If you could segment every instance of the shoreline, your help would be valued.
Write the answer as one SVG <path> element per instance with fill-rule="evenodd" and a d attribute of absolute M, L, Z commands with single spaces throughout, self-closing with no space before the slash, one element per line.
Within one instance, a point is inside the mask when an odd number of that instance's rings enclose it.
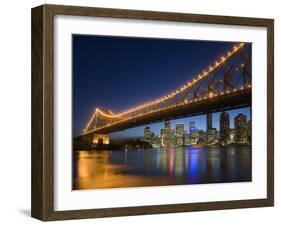
<path fill-rule="evenodd" d="M 90 147 L 92 146 L 84 147 L 79 147 L 73 148 L 74 153 L 75 152 L 84 151 L 124 151 L 137 150 L 135 149 L 142 150 L 147 150 L 160 149 L 160 150 L 172 148 L 213 148 L 217 147 L 221 148 L 234 147 L 232 146 L 239 147 L 252 146 L 252 144 L 230 144 L 226 145 L 191 145 L 179 146 L 161 147 L 130 147 L 126 148 L 124 147 L 120 147 L 104 145 L 99 147 Z"/>

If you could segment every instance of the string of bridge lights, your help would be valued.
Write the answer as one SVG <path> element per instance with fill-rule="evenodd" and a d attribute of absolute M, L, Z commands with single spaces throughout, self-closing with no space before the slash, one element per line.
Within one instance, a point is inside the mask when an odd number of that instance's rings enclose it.
<path fill-rule="evenodd" d="M 239 44 L 240 45 L 234 46 L 232 51 L 228 51 L 226 56 L 222 56 L 219 60 L 214 63 L 214 65 L 209 67 L 207 71 L 205 70 L 190 81 L 185 84 L 178 89 L 162 97 L 155 100 L 135 107 L 119 114 L 115 114 L 110 111 L 111 114 L 108 114 L 102 111 L 98 108 L 96 108 L 92 116 L 85 129 L 83 130 L 85 134 L 93 131 L 94 130 L 88 131 L 88 130 L 96 115 L 100 114 L 105 117 L 114 119 L 119 118 L 118 122 L 113 122 L 105 126 L 99 127 L 99 129 L 104 128 L 123 121 L 129 119 L 126 117 L 122 117 L 125 115 L 142 109 L 148 107 L 152 105 L 161 103 L 173 97 L 194 85 L 201 80 L 206 77 L 217 68 L 220 66 L 234 54 L 244 46 L 244 42 Z M 179 106 L 192 103 L 203 100 L 209 98 L 215 97 L 219 95 L 224 95 L 224 91 L 219 94 L 209 93 L 208 97 L 203 97 L 188 101 L 186 99 L 184 102 L 172 105 L 167 106 L 160 109 L 153 110 L 143 113 L 138 114 L 133 117 L 128 118 L 131 119 L 160 111 L 169 109 L 173 107 Z M 249 84 L 248 87 L 240 87 L 240 91 L 241 90 L 252 87 Z M 226 93 L 235 92 L 238 90 L 234 89 L 231 91 L 227 90 Z M 244 67 L 243 63 L 241 66 Z"/>
<path fill-rule="evenodd" d="M 182 106 L 188 104 L 192 104 L 200 102 L 198 101 L 203 101 L 209 99 L 209 98 L 213 98 L 218 96 L 225 95 L 225 93 L 229 94 L 234 93 L 240 90 L 244 90 L 248 88 L 251 88 L 251 84 L 246 87 L 242 86 L 238 89 L 228 90 L 226 92 L 222 92 L 218 94 L 210 93 L 208 97 L 195 98 L 194 100 L 190 100 L 190 101 L 185 100 L 185 101 L 180 103 L 167 106 L 159 109 L 151 110 L 146 112 L 140 113 L 134 116 L 131 116 L 127 118 L 120 118 L 120 120 L 113 122 L 106 124 L 108 125 L 100 126 L 99 128 L 90 130 L 91 131 L 84 130 L 84 134 L 90 133 L 96 130 L 98 130 L 103 129 L 122 122 L 129 120 L 133 120 L 139 117 L 146 116 L 152 113 L 156 113 L 162 111 L 168 110 L 177 107 Z M 91 123 L 90 121 L 89 126 Z"/>
<path fill-rule="evenodd" d="M 207 71 L 205 70 L 195 78 L 184 85 L 178 89 L 168 94 L 163 97 L 157 99 L 153 101 L 140 105 L 137 106 L 124 112 L 115 115 L 117 116 L 121 116 L 132 112 L 133 111 L 139 110 L 150 105 L 157 104 L 173 97 L 179 93 L 182 92 L 188 88 L 192 86 L 207 76 L 214 70 L 218 67 L 220 66 L 235 53 L 244 46 L 244 43 L 240 43 L 239 45 L 235 46 L 234 46 L 232 51 L 228 51 L 226 56 L 222 56 L 219 61 L 216 61 L 212 67 L 211 65 Z"/>
<path fill-rule="evenodd" d="M 105 113 L 98 108 L 96 108 L 94 113 L 91 118 L 86 127 L 84 130 L 84 132 L 87 131 L 94 119 L 97 114 L 100 114 L 105 117 L 110 118 L 120 118 L 122 117 L 118 117 L 115 115 L 110 111 L 108 111 L 112 114 L 109 114 Z"/>

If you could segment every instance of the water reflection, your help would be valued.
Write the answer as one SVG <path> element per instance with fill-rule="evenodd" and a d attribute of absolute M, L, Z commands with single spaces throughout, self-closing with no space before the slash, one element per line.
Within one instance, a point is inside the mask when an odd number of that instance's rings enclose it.
<path fill-rule="evenodd" d="M 251 147 L 247 146 L 230 146 L 226 147 L 190 148 L 172 148 L 141 150 L 119 151 L 79 151 L 74 153 L 73 162 L 73 189 L 109 188 L 124 187 L 147 186 L 173 185 L 184 184 L 216 183 L 227 182 L 234 182 L 251 181 Z"/>

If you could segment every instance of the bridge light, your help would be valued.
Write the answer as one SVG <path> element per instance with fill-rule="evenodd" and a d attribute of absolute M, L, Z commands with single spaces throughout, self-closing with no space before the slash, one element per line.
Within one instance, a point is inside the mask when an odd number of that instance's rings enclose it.
<path fill-rule="evenodd" d="M 236 92 L 238 90 L 234 88 L 233 91 Z"/>
<path fill-rule="evenodd" d="M 229 52 L 228 50 L 227 55 L 230 56 L 231 54 L 230 50 Z"/>
<path fill-rule="evenodd" d="M 220 64 L 216 61 L 215 64 L 217 66 Z"/>
<path fill-rule="evenodd" d="M 211 98 L 215 95 L 213 94 L 215 93 L 211 92 L 208 94 L 209 98 Z"/>
<path fill-rule="evenodd" d="M 243 90 L 244 88 L 244 86 L 241 86 L 240 89 Z"/>
<path fill-rule="evenodd" d="M 234 46 L 234 50 L 237 50 L 237 46 Z"/>
<path fill-rule="evenodd" d="M 252 86 L 249 84 L 248 87 L 249 88 Z"/>

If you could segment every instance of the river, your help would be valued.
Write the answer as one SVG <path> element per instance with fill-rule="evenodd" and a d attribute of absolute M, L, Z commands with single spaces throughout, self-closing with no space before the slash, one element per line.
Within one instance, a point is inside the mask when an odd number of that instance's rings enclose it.
<path fill-rule="evenodd" d="M 95 150 L 91 151 L 75 151 L 73 155 L 73 189 L 117 188 L 122 187 L 158 186 L 167 185 L 176 185 L 191 184 L 214 183 L 239 182 L 251 181 L 251 146 L 230 146 L 220 147 L 217 146 L 213 147 L 176 147 L 139 150 L 133 150 L 123 151 L 125 150 L 99 151 Z"/>

